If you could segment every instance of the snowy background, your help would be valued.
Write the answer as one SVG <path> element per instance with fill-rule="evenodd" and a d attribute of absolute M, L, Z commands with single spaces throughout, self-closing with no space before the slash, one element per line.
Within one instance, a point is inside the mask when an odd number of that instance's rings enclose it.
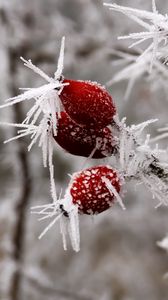
<path fill-rule="evenodd" d="M 87 216 L 82 216 L 80 224 L 81 234 L 81 251 L 77 254 L 72 251 L 70 245 L 67 252 L 63 252 L 59 229 L 56 225 L 40 242 L 37 237 L 46 224 L 37 222 L 37 218 L 30 214 L 30 206 L 50 202 L 48 171 L 42 167 L 42 161 L 38 147 L 34 147 L 31 153 L 27 153 L 26 148 L 28 141 L 24 140 L 4 145 L 2 141 L 14 135 L 14 130 L 7 128 L 0 128 L 0 300 L 51 300 L 55 299 L 92 300 L 168 300 L 168 282 L 164 275 L 168 270 L 168 257 L 164 251 L 157 246 L 156 242 L 162 239 L 168 231 L 168 212 L 166 207 L 155 209 L 156 202 L 148 191 L 140 186 L 135 190 L 133 184 L 127 185 L 127 193 L 124 200 L 127 210 L 123 211 L 117 206 L 98 216 L 93 220 Z M 38 86 L 44 82 L 23 66 L 19 57 L 29 58 L 49 75 L 53 74 L 55 70 L 62 36 L 66 36 L 66 43 L 64 75 L 69 78 L 94 80 L 104 84 L 122 67 L 115 63 L 117 58 L 112 50 L 121 50 L 127 52 L 128 41 L 117 41 L 117 36 L 125 34 L 139 28 L 125 16 L 108 10 L 100 0 L 0 0 L 0 95 L 1 103 L 7 98 L 18 94 L 18 87 L 33 87 Z M 116 103 L 120 117 L 126 116 L 128 124 L 142 122 L 151 118 L 159 118 L 158 122 L 150 127 L 150 133 L 155 136 L 157 128 L 167 124 L 168 97 L 166 91 L 148 82 L 145 77 L 137 81 L 127 102 L 123 101 L 126 88 L 126 82 L 116 84 L 109 89 Z M 67 174 L 81 169 L 84 159 L 74 157 L 62 151 L 59 147 L 55 145 L 54 161 L 58 191 L 65 188 L 69 180 Z M 22 121 L 27 105 L 18 105 L 10 109 L 0 110 L 1 121 Z M 132 6 L 137 8 L 151 10 L 151 1 L 118 1 L 117 4 Z M 168 10 L 168 2 L 159 0 L 156 4 L 161 13 L 166 14 Z M 162 145 L 167 145 L 165 140 Z M 101 163 L 96 160 L 95 164 Z"/>

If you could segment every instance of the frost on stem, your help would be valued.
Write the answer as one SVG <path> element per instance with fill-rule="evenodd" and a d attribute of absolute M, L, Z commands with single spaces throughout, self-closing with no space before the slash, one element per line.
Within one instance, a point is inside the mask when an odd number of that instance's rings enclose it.
<path fill-rule="evenodd" d="M 119 128 L 119 143 L 118 147 L 119 153 L 118 157 L 119 170 L 122 175 L 126 181 L 135 180 L 140 183 L 142 183 L 149 189 L 153 196 L 159 202 L 157 206 L 163 205 L 168 206 L 168 166 L 163 159 L 167 159 L 167 152 L 164 150 L 160 150 L 157 144 L 153 150 L 150 145 L 150 136 L 151 135 L 147 134 L 145 140 L 142 136 L 144 129 L 150 124 L 157 120 L 150 120 L 137 125 L 127 126 L 124 118 L 121 122 L 117 120 L 116 121 Z"/>
<path fill-rule="evenodd" d="M 146 30 L 141 32 L 135 33 L 130 33 L 129 35 L 121 36 L 120 35 L 119 39 L 130 39 L 134 41 L 129 47 L 130 48 L 134 47 L 146 41 L 151 41 L 146 49 L 139 55 L 138 60 L 143 60 L 147 53 L 153 52 L 152 53 L 150 60 L 149 72 L 151 72 L 154 63 L 157 57 L 158 50 L 159 46 L 163 44 L 167 45 L 168 39 L 168 16 L 166 15 L 159 14 L 156 8 L 155 0 L 152 0 L 152 8 L 153 12 L 150 12 L 143 10 L 136 9 L 115 4 L 105 3 L 103 4 L 111 10 L 117 11 L 122 13 L 137 23 Z"/>
<path fill-rule="evenodd" d="M 63 70 L 64 53 L 64 49 L 65 37 L 62 38 L 60 53 L 58 61 L 57 71 L 55 73 L 53 78 L 50 77 L 32 63 L 31 60 L 26 60 L 21 57 L 21 59 L 24 63 L 24 65 L 43 78 L 48 83 L 40 87 L 36 88 L 25 89 L 23 93 L 15 97 L 8 99 L 5 104 L 1 105 L 0 108 L 5 108 L 13 105 L 17 103 L 27 101 L 33 99 L 34 101 L 33 105 L 27 113 L 25 118 L 21 124 L 5 123 L 0 123 L 1 125 L 6 126 L 11 126 L 19 128 L 17 136 L 13 137 L 5 142 L 6 143 L 25 136 L 29 135 L 31 140 L 27 150 L 30 151 L 33 145 L 38 141 L 39 146 L 42 150 L 43 159 L 43 163 L 44 167 L 49 166 L 51 186 L 51 191 L 53 200 L 56 201 L 57 199 L 54 180 L 54 169 L 52 161 L 53 149 L 53 135 L 56 136 L 57 134 L 57 115 L 59 118 L 61 109 L 61 104 L 59 96 L 65 84 L 63 84 L 61 79 Z"/>

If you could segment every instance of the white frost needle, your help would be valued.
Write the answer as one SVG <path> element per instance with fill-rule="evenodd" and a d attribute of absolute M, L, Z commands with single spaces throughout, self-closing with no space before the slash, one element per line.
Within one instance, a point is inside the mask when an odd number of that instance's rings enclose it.
<path fill-rule="evenodd" d="M 122 200 L 119 194 L 111 183 L 109 179 L 104 176 L 103 175 L 102 180 L 106 185 L 107 188 L 112 195 L 114 195 L 117 201 L 123 210 L 127 209 L 126 208 L 125 205 L 124 205 Z"/>
<path fill-rule="evenodd" d="M 161 205 L 168 206 L 168 189 L 166 184 L 160 179 L 156 176 L 152 174 L 150 175 L 145 175 L 141 177 L 142 181 L 144 184 L 150 191 L 157 200 L 159 200 L 159 205 Z"/>
<path fill-rule="evenodd" d="M 55 82 L 54 81 L 54 79 L 50 77 L 44 72 L 36 66 L 34 65 L 30 59 L 28 60 L 27 60 L 22 57 L 19 58 L 24 62 L 24 66 L 25 66 L 30 69 L 34 71 L 32 72 L 34 72 L 39 75 L 48 82 L 51 83 Z"/>
<path fill-rule="evenodd" d="M 157 245 L 168 252 L 168 234 L 165 238 L 160 241 L 157 242 Z"/>
<path fill-rule="evenodd" d="M 168 29 L 168 19 L 167 15 L 163 15 L 158 13 L 156 6 L 155 0 L 152 0 L 152 12 L 147 11 L 118 5 L 116 4 L 104 3 L 104 5 L 108 7 L 111 10 L 119 12 L 125 15 L 129 18 L 131 19 L 145 29 L 145 31 L 138 32 L 123 36 L 120 36 L 119 39 L 122 39 L 139 40 L 135 42 L 129 47 L 133 47 L 139 44 L 148 40 L 150 41 L 152 38 L 152 42 L 148 48 L 147 53 L 150 49 L 152 53 L 152 54 L 150 58 L 150 62 L 148 71 L 151 73 L 154 63 L 157 58 L 158 48 L 159 50 L 159 45 L 164 44 L 162 43 L 167 44 L 168 38 L 167 39 Z M 143 55 L 138 58 L 142 60 L 143 61 L 144 57 Z M 145 49 L 144 54 L 146 51 Z"/>
<path fill-rule="evenodd" d="M 153 43 L 143 52 L 139 51 L 138 50 L 136 55 L 133 55 L 128 58 L 128 57 L 119 51 L 118 54 L 119 57 L 122 57 L 123 68 L 119 71 L 107 82 L 107 86 L 110 86 L 119 82 L 123 81 L 127 81 L 128 83 L 127 89 L 125 95 L 124 99 L 128 100 L 135 82 L 140 78 L 144 78 L 149 81 L 147 82 L 156 85 L 154 86 L 158 86 L 158 77 L 159 79 L 159 83 L 163 88 L 167 87 L 168 73 L 167 65 L 166 67 L 160 60 L 161 59 L 167 55 L 165 48 L 159 47 L 156 56 L 156 60 L 153 56 L 153 51 L 152 49 L 154 44 Z M 151 63 L 151 57 L 152 59 L 152 74 L 150 73 Z M 117 56 L 117 52 L 116 50 L 116 54 Z"/>
<path fill-rule="evenodd" d="M 58 215 L 56 218 L 55 217 L 53 221 L 49 223 L 49 224 L 40 235 L 39 238 L 40 239 L 44 236 L 53 225 L 61 218 L 62 214 Z"/>
<path fill-rule="evenodd" d="M 64 58 L 65 42 L 65 37 L 63 37 L 62 40 L 60 51 L 60 53 L 58 61 L 57 70 L 54 74 L 54 76 L 55 80 L 60 79 L 58 78 L 62 75 L 64 66 Z"/>
<path fill-rule="evenodd" d="M 5 104 L 1 104 L 0 109 L 5 108 L 9 106 L 15 105 L 17 103 L 33 99 L 34 103 L 27 113 L 25 118 L 21 124 L 8 123 L 2 122 L 0 125 L 5 126 L 9 126 L 19 128 L 17 136 L 15 136 L 5 141 L 5 143 L 21 138 L 25 136 L 30 135 L 30 139 L 31 141 L 28 147 L 29 152 L 33 146 L 38 140 L 39 146 L 42 150 L 43 159 L 43 163 L 44 167 L 49 166 L 50 178 L 51 190 L 51 194 L 54 202 L 57 200 L 56 191 L 54 180 L 54 167 L 52 162 L 53 152 L 53 135 L 57 136 L 57 119 L 60 115 L 61 107 L 61 102 L 59 96 L 60 92 L 67 83 L 65 84 L 61 82 L 62 78 L 61 77 L 63 70 L 65 40 L 64 36 L 62 39 L 59 57 L 58 59 L 57 70 L 54 74 L 53 79 L 46 74 L 39 68 L 33 64 L 31 60 L 27 60 L 21 57 L 21 59 L 26 67 L 30 69 L 44 79 L 47 83 L 40 87 L 34 88 L 24 88 L 23 93 L 17 96 L 7 99 Z"/>
<path fill-rule="evenodd" d="M 37 214 L 39 218 L 37 219 L 40 221 L 48 219 L 50 220 L 50 222 L 45 228 L 42 232 L 39 237 L 41 239 L 54 225 L 57 221 L 60 221 L 60 229 L 62 237 L 63 245 L 64 250 L 67 250 L 67 246 L 66 237 L 68 232 L 71 242 L 72 247 L 77 253 L 80 249 L 80 238 L 79 227 L 78 210 L 78 206 L 73 204 L 72 199 L 70 192 L 70 185 L 67 190 L 63 199 L 58 199 L 57 201 L 47 204 L 39 206 L 32 207 L 30 211 L 34 214 Z"/>
<path fill-rule="evenodd" d="M 0 108 L 4 108 L 15 104 L 23 101 L 33 99 L 31 98 L 36 98 L 42 95 L 46 94 L 47 97 L 47 93 L 53 90 L 62 86 L 62 84 L 58 82 L 55 83 L 52 83 L 46 84 L 40 87 L 36 88 L 31 88 L 30 90 L 26 91 L 22 94 L 19 95 L 15 97 L 10 98 L 6 100 L 7 103 L 0 106 Z"/>

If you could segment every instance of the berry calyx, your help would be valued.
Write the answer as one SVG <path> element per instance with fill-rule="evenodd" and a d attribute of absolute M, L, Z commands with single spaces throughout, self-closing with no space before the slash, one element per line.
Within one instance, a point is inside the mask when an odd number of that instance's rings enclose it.
<path fill-rule="evenodd" d="M 78 81 L 74 80 L 64 79 L 63 82 L 64 84 L 68 83 L 68 85 L 64 86 L 59 96 L 65 109 L 65 110 L 72 119 L 79 124 L 85 125 L 85 126 L 93 128 L 103 128 L 107 126 L 112 122 L 113 118 L 116 113 L 116 108 L 111 96 L 106 90 L 105 88 L 98 84 L 94 82 L 88 81 Z"/>
<path fill-rule="evenodd" d="M 82 156 L 87 157 L 91 156 L 91 158 L 103 158 L 107 156 L 111 156 L 115 150 L 115 145 L 116 143 L 111 131 L 108 127 L 101 129 L 92 129 L 85 126 L 81 126 L 71 119 L 66 112 L 61 112 L 57 124 L 57 135 L 53 137 L 57 143 L 65 150 L 70 153 L 74 155 Z"/>
<path fill-rule="evenodd" d="M 110 208 L 115 201 L 115 196 L 114 189 L 118 195 L 121 188 L 121 184 L 120 179 L 116 171 L 109 166 L 95 166 L 97 167 L 92 167 L 85 170 L 81 172 L 76 174 L 73 178 L 72 185 L 70 191 L 72 196 L 72 200 L 73 204 L 77 205 L 80 213 L 85 214 L 98 214 Z M 109 183 L 107 186 L 107 182 Z"/>

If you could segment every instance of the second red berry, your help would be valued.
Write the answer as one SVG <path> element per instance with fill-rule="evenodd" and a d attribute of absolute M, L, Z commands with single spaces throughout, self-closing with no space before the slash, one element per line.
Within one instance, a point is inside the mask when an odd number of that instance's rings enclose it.
<path fill-rule="evenodd" d="M 72 119 L 79 124 L 81 124 L 91 128 L 103 128 L 107 126 L 112 122 L 113 118 L 116 113 L 116 108 L 111 96 L 105 88 L 94 82 L 86 81 L 79 81 L 64 79 L 63 83 L 69 83 L 63 89 L 60 95 L 60 98 L 65 109 L 65 110 Z"/>

